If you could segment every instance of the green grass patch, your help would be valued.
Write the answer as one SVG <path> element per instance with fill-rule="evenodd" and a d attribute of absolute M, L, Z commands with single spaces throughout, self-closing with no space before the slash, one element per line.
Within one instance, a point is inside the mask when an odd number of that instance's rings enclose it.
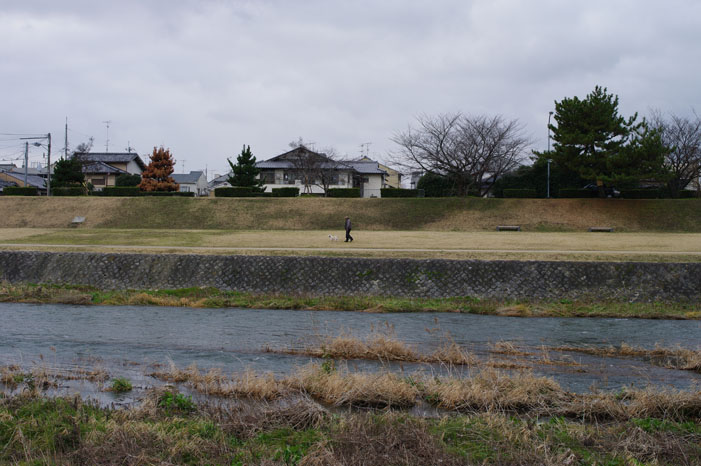
<path fill-rule="evenodd" d="M 209 287 L 160 290 L 100 290 L 88 286 L 64 285 L 13 285 L 0 285 L 0 302 L 20 302 L 113 305 L 176 306 L 208 308 L 231 308 L 360 311 L 381 313 L 408 312 L 452 312 L 519 317 L 603 317 L 690 319 L 701 320 L 701 303 L 667 303 L 655 302 L 651 303 L 619 301 L 592 301 L 552 300 L 544 301 L 522 300 L 483 300 L 468 296 L 444 298 L 414 298 L 371 296 L 329 296 L 258 294 L 230 291 L 224 291 Z"/>

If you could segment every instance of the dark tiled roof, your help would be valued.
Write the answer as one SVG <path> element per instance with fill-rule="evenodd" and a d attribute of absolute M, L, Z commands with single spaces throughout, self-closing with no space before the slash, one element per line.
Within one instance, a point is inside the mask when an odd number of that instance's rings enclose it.
<path fill-rule="evenodd" d="M 171 176 L 176 183 L 181 184 L 196 184 L 201 176 L 203 175 L 203 171 L 192 171 L 188 174 L 172 174 Z"/>
<path fill-rule="evenodd" d="M 116 175 L 129 173 L 127 171 L 116 168 L 104 162 L 98 162 L 88 163 L 84 164 L 82 169 L 83 173 L 98 174 L 116 174 Z"/>
<path fill-rule="evenodd" d="M 129 163 L 134 159 L 141 169 L 145 169 L 145 164 L 138 154 L 134 152 L 128 153 L 111 153 L 88 152 L 74 154 L 82 159 L 82 160 L 92 162 L 115 163 Z"/>

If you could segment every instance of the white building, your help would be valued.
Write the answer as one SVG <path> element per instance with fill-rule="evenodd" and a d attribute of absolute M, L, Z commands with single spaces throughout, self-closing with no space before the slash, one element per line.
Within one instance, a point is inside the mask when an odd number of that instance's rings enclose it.
<path fill-rule="evenodd" d="M 179 184 L 179 192 L 194 192 L 196 196 L 206 196 L 208 191 L 208 184 L 205 175 L 203 171 L 190 171 L 190 174 L 172 174 L 171 176 L 176 183 Z"/>
<path fill-rule="evenodd" d="M 387 173 L 379 167 L 378 162 L 370 160 L 348 161 L 336 161 L 329 158 L 324 154 L 312 151 L 303 146 L 301 146 L 272 158 L 268 160 L 257 162 L 256 166 L 260 169 L 260 176 L 264 181 L 265 190 L 270 193 L 273 188 L 292 187 L 298 187 L 301 193 L 306 193 L 323 195 L 326 188 L 359 188 L 362 198 L 381 197 L 381 189 Z"/>

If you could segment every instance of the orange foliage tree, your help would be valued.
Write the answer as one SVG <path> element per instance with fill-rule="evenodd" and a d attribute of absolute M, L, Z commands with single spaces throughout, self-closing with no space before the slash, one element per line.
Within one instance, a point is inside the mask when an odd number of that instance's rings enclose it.
<path fill-rule="evenodd" d="M 179 191 L 179 186 L 170 175 L 174 172 L 174 161 L 169 150 L 162 147 L 159 148 L 154 147 L 153 152 L 150 158 L 150 162 L 142 174 L 142 180 L 138 187 L 143 191 Z"/>

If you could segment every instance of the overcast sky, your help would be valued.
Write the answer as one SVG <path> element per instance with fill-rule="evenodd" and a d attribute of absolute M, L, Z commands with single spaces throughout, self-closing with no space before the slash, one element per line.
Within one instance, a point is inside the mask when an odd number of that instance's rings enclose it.
<path fill-rule="evenodd" d="M 93 135 L 96 150 L 105 150 L 106 121 L 110 120 L 109 151 L 124 151 L 130 143 L 146 161 L 154 146 L 169 147 L 178 162 L 176 172 L 207 168 L 210 175 L 223 172 L 245 143 L 261 161 L 288 150 L 288 143 L 301 137 L 320 148 L 331 146 L 350 157 L 359 156 L 361 143 L 371 142 L 369 155 L 383 161 L 395 147 L 389 138 L 412 123 L 417 115 L 460 111 L 470 114 L 497 114 L 520 120 L 534 140 L 533 149 L 543 149 L 547 142 L 547 117 L 556 100 L 577 95 L 583 97 L 598 84 L 619 95 L 622 114 L 647 114 L 651 107 L 685 116 L 701 108 L 701 0 L 423 0 L 321 0 L 201 1 L 0 0 L 0 160 L 14 159 L 24 153 L 20 142 L 6 133 L 52 133 L 54 154 L 63 148 L 64 122 L 68 116 L 70 149 Z M 43 148 L 32 148 L 32 161 L 40 161 Z"/>

